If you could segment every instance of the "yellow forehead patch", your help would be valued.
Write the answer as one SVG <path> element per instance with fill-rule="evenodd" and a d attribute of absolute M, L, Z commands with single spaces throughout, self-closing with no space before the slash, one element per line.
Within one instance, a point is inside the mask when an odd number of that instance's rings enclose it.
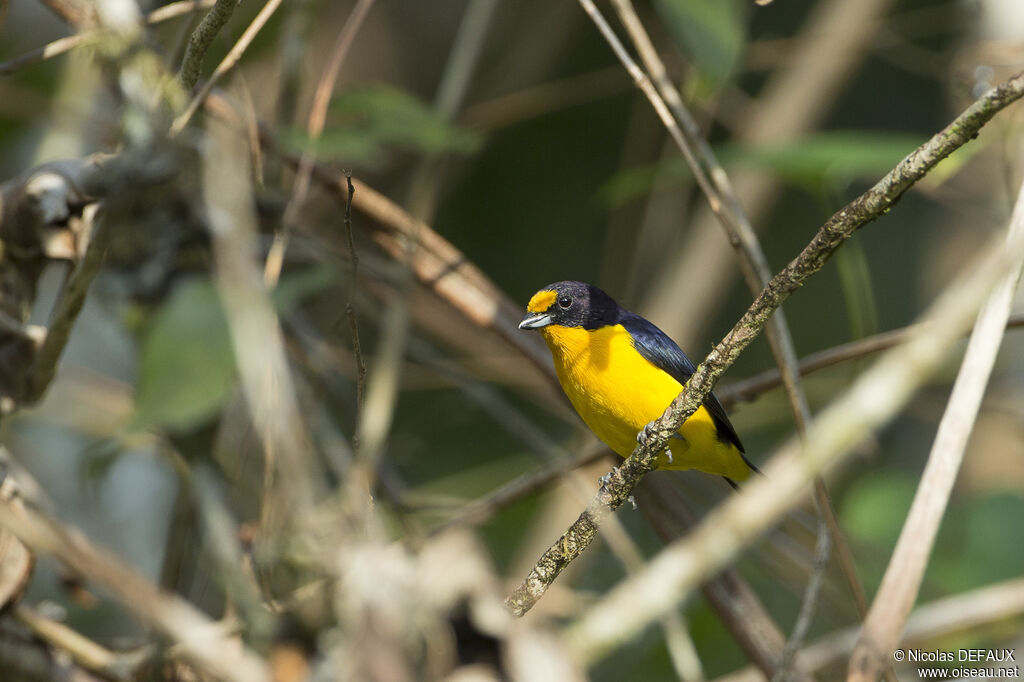
<path fill-rule="evenodd" d="M 527 312 L 538 313 L 546 311 L 554 302 L 557 296 L 557 292 L 553 290 L 541 290 L 534 295 L 529 302 L 527 308 Z"/>

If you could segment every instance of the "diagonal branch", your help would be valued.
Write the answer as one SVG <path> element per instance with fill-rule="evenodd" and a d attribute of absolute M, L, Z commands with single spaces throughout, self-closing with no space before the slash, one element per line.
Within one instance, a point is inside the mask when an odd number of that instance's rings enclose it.
<path fill-rule="evenodd" d="M 935 642 L 946 640 L 953 635 L 1019 617 L 1024 611 L 1024 578 L 1018 577 L 933 601 L 917 607 L 907 620 L 905 629 L 899 643 L 900 647 L 934 647 Z M 848 627 L 825 636 L 802 649 L 797 656 L 802 669 L 812 672 L 819 672 L 847 658 L 854 647 L 859 633 L 860 627 Z M 722 682 L 759 682 L 764 679 L 754 667 L 748 667 L 718 679 Z"/>
<path fill-rule="evenodd" d="M 849 681 L 864 682 L 876 679 L 899 640 L 918 593 L 937 533 L 947 505 L 1003 337 L 1024 262 L 1024 251 L 1019 247 L 1024 238 L 1024 186 L 1022 184 L 1009 228 L 1008 248 L 1013 263 L 1009 271 L 992 292 L 977 319 L 912 505 L 849 664 Z"/>
<path fill-rule="evenodd" d="M 1007 246 L 1004 239 L 992 240 L 982 257 L 965 268 L 965 273 L 948 287 L 924 317 L 929 323 L 918 331 L 908 343 L 889 352 L 859 378 L 850 390 L 819 415 L 803 444 L 791 440 L 774 456 L 764 478 L 758 479 L 713 511 L 693 534 L 662 551 L 638 577 L 626 579 L 570 626 L 565 635 L 582 660 L 592 661 L 623 642 L 684 599 L 704 577 L 720 569 L 799 500 L 814 476 L 830 468 L 855 449 L 865 436 L 882 426 L 908 402 L 920 385 L 945 365 L 950 352 L 993 288 L 1012 267 L 1007 254 L 1024 247 L 1024 233 Z"/>
<path fill-rule="evenodd" d="M 668 75 L 667 70 L 637 14 L 631 0 L 613 0 L 613 4 L 657 89 L 675 119 L 665 124 L 683 154 L 720 225 L 734 249 L 745 281 L 754 296 L 770 281 L 771 270 L 756 233 L 730 180 Z M 837 521 L 824 481 L 819 479 L 815 483 L 815 500 L 820 520 L 818 531 L 818 554 L 826 559 L 814 563 L 815 571 L 809 580 L 803 603 L 808 606 L 816 603 L 822 575 L 833 543 L 861 615 L 866 612 L 866 598 L 852 561 L 851 554 Z M 784 312 L 779 308 L 767 324 L 766 333 L 794 419 L 797 432 L 803 438 L 811 419 L 811 412 L 800 382 L 797 354 Z M 802 609 L 794 635 L 787 644 L 777 668 L 767 668 L 766 672 L 778 680 L 792 664 L 792 657 L 802 638 L 796 634 L 807 629 L 799 625 L 810 621 L 814 609 Z M 616 38 L 590 0 L 580 0 L 614 48 Z M 629 72 L 634 75 L 640 72 L 622 49 L 617 49 Z M 649 89 L 641 88 L 650 97 Z"/>
<path fill-rule="evenodd" d="M 217 35 L 226 24 L 230 18 L 238 4 L 237 0 L 217 0 L 215 4 L 200 22 L 189 38 L 179 72 L 179 78 L 185 90 L 191 90 L 198 80 L 204 56 Z"/>
<path fill-rule="evenodd" d="M 887 212 L 910 187 L 956 149 L 970 141 L 995 114 L 1024 95 L 1024 72 L 986 93 L 930 140 L 909 155 L 877 184 L 831 217 L 798 256 L 773 278 L 733 328 L 698 367 L 681 393 L 658 420 L 651 423 L 649 431 L 653 437 L 637 448 L 621 467 L 617 469 L 573 525 L 545 552 L 527 577 L 505 601 L 515 615 L 521 615 L 530 609 L 563 569 L 592 542 L 602 519 L 622 504 L 642 477 L 652 469 L 654 459 L 685 419 L 695 412 L 721 375 L 759 334 L 775 310 L 812 275 L 821 269 L 832 254 L 857 230 Z"/>
<path fill-rule="evenodd" d="M 811 354 L 802 358 L 799 365 L 799 372 L 804 376 L 832 366 L 891 348 L 905 342 L 913 332 L 914 326 L 908 326 L 876 334 Z M 755 400 L 759 395 L 780 385 L 781 381 L 779 371 L 775 369 L 765 371 L 750 377 L 716 389 L 716 395 L 726 407 L 736 403 Z M 1024 313 L 1014 313 L 1007 321 L 1007 329 L 1024 327 Z"/>
<path fill-rule="evenodd" d="M 9 529 L 34 550 L 53 555 L 88 578 L 106 587 L 114 597 L 146 622 L 178 643 L 186 657 L 204 670 L 224 680 L 243 682 L 261 682 L 270 679 L 266 666 L 255 654 L 224 632 L 223 628 L 182 598 L 163 591 L 134 569 L 117 559 L 108 551 L 95 547 L 85 537 L 26 507 L 17 510 L 8 502 L 0 502 L 0 525 Z"/>
<path fill-rule="evenodd" d="M 199 108 L 203 103 L 219 80 L 239 62 L 242 56 L 281 4 L 282 0 L 267 0 L 267 2 L 219 64 L 211 75 L 191 100 L 185 110 L 175 119 L 170 128 L 170 136 L 175 136 L 182 131 Z"/>

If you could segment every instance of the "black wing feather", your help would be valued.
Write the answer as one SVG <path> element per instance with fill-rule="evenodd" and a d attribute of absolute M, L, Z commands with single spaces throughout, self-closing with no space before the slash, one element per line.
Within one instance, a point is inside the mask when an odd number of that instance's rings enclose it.
<path fill-rule="evenodd" d="M 642 317 L 624 310 L 619 322 L 631 335 L 635 348 L 643 357 L 684 385 L 696 369 L 694 365 L 674 341 L 654 324 Z M 716 426 L 719 439 L 734 445 L 741 453 L 746 452 L 723 407 L 712 391 L 705 400 L 704 405 Z"/>

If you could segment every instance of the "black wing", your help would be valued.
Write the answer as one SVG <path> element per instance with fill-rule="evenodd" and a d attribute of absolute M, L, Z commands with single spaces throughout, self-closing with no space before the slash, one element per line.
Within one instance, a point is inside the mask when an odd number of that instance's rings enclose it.
<path fill-rule="evenodd" d="M 696 369 L 694 365 L 674 341 L 654 324 L 636 314 L 625 311 L 618 322 L 632 335 L 635 348 L 643 357 L 684 385 Z M 705 399 L 704 406 L 711 416 L 721 440 L 733 444 L 741 453 L 746 452 L 723 407 L 712 391 Z"/>

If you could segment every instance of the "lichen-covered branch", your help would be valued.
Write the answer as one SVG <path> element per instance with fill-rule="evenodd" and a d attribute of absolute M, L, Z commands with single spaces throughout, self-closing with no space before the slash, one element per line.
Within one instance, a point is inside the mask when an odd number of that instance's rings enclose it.
<path fill-rule="evenodd" d="M 507 606 L 518 616 L 530 609 L 563 569 L 593 541 L 602 518 L 625 502 L 640 479 L 652 469 L 654 459 L 685 419 L 696 411 L 719 378 L 762 330 L 774 311 L 812 275 L 820 270 L 831 256 L 855 231 L 886 213 L 912 185 L 923 177 L 943 159 L 972 139 L 998 112 L 1024 95 L 1024 73 L 1020 73 L 982 96 L 945 128 L 908 156 L 873 187 L 832 216 L 820 229 L 800 254 L 772 279 L 733 328 L 698 367 L 680 394 L 649 430 L 652 438 L 638 447 L 622 466 L 616 469 L 575 523 L 541 557 L 526 579 L 507 597 Z"/>
<path fill-rule="evenodd" d="M 1012 253 L 1013 265 L 992 292 L 978 316 L 913 502 L 902 529 L 898 542 L 867 617 L 849 665 L 849 681 L 868 682 L 877 678 L 898 643 L 908 616 L 917 598 L 935 539 L 952 491 L 1003 337 L 1024 262 L 1024 253 L 1019 246 L 1024 240 L 1024 186 L 1022 184 L 1010 224 L 1008 242 L 1017 245 L 1017 251 Z"/>
<path fill-rule="evenodd" d="M 191 90 L 198 80 L 204 56 L 215 38 L 228 21 L 238 4 L 238 0 L 218 0 L 215 4 L 203 18 L 190 36 L 182 61 L 179 73 L 179 78 L 185 90 Z"/>
<path fill-rule="evenodd" d="M 830 469 L 867 437 L 901 410 L 924 382 L 948 363 L 948 356 L 964 329 L 968 327 L 995 285 L 1016 265 L 1007 255 L 1024 247 L 1024 235 L 1008 244 L 1003 239 L 993 240 L 984 250 L 984 255 L 964 268 L 964 273 L 950 284 L 925 315 L 927 325 L 919 328 L 906 344 L 888 352 L 856 381 L 852 388 L 818 415 L 804 442 L 792 439 L 773 457 L 762 478 L 750 482 L 742 493 L 732 496 L 709 515 L 698 529 L 681 541 L 672 544 L 647 564 L 642 573 L 624 580 L 566 630 L 567 641 L 583 661 L 592 661 L 629 639 L 649 623 L 675 607 L 705 578 L 732 560 L 749 543 L 801 500 L 813 477 Z"/>

